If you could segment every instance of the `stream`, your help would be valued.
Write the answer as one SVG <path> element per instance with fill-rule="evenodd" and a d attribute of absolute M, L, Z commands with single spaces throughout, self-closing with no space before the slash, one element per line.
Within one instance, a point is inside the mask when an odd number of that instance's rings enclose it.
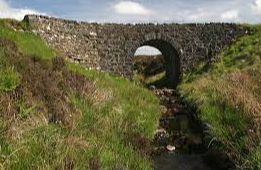
<path fill-rule="evenodd" d="M 158 89 L 153 86 L 149 88 L 160 98 L 162 107 L 161 109 L 162 115 L 157 132 L 156 131 L 154 142 L 153 141 L 154 149 L 153 153 L 154 169 L 157 170 L 208 170 L 235 169 L 231 163 L 226 156 L 219 153 L 217 154 L 209 150 L 207 146 L 204 142 L 205 133 L 210 129 L 209 125 L 201 123 L 197 118 L 195 112 L 180 101 L 179 95 L 178 95 L 175 90 L 166 88 Z"/>

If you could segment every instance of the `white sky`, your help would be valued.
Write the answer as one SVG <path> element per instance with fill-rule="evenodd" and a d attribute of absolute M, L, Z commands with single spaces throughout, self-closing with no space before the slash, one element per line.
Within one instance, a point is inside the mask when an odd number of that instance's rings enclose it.
<path fill-rule="evenodd" d="M 162 54 L 158 49 L 151 46 L 143 46 L 139 48 L 136 50 L 136 51 L 134 55 L 136 56 L 143 55 L 157 55 Z"/>

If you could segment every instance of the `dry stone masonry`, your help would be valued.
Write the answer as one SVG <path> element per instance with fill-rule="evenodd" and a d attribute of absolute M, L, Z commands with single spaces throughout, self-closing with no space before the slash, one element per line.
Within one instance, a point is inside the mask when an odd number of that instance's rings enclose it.
<path fill-rule="evenodd" d="M 196 24 L 138 24 L 134 25 L 130 24 L 106 24 L 88 23 L 72 21 L 43 16 L 33 15 L 27 15 L 24 20 L 28 22 L 32 26 L 33 32 L 41 36 L 52 47 L 58 50 L 67 58 L 73 61 L 81 63 L 89 68 L 106 71 L 111 73 L 130 77 L 133 72 L 133 57 L 137 48 L 143 45 L 150 45 L 159 49 L 166 58 L 168 64 L 167 73 L 177 77 L 182 72 L 191 69 L 198 61 L 209 62 L 215 59 L 216 55 L 226 46 L 232 43 L 238 37 L 248 33 L 248 28 L 241 25 L 222 23 Z"/>

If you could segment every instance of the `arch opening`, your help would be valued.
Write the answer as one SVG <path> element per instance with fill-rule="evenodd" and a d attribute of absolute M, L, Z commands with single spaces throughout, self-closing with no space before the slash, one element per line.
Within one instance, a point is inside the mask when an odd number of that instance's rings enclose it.
<path fill-rule="evenodd" d="M 149 86 L 153 85 L 159 88 L 164 87 L 172 88 L 176 88 L 177 84 L 179 83 L 180 77 L 180 64 L 178 52 L 176 50 L 171 44 L 163 40 L 154 39 L 156 40 L 145 41 L 140 47 L 136 49 L 134 56 L 134 73 L 135 79 L 137 79 L 146 85 Z"/>

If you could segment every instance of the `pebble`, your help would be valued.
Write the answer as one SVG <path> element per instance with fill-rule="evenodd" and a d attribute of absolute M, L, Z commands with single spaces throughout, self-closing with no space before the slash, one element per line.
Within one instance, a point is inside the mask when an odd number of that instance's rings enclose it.
<path fill-rule="evenodd" d="M 148 88 L 151 90 L 156 90 L 156 86 L 152 85 Z"/>
<path fill-rule="evenodd" d="M 176 150 L 176 147 L 171 145 L 167 145 L 166 148 L 168 151 L 172 152 Z"/>
<path fill-rule="evenodd" d="M 165 129 L 161 128 L 162 129 L 157 129 L 156 132 L 156 134 L 161 133 L 167 133 L 167 131 Z"/>

